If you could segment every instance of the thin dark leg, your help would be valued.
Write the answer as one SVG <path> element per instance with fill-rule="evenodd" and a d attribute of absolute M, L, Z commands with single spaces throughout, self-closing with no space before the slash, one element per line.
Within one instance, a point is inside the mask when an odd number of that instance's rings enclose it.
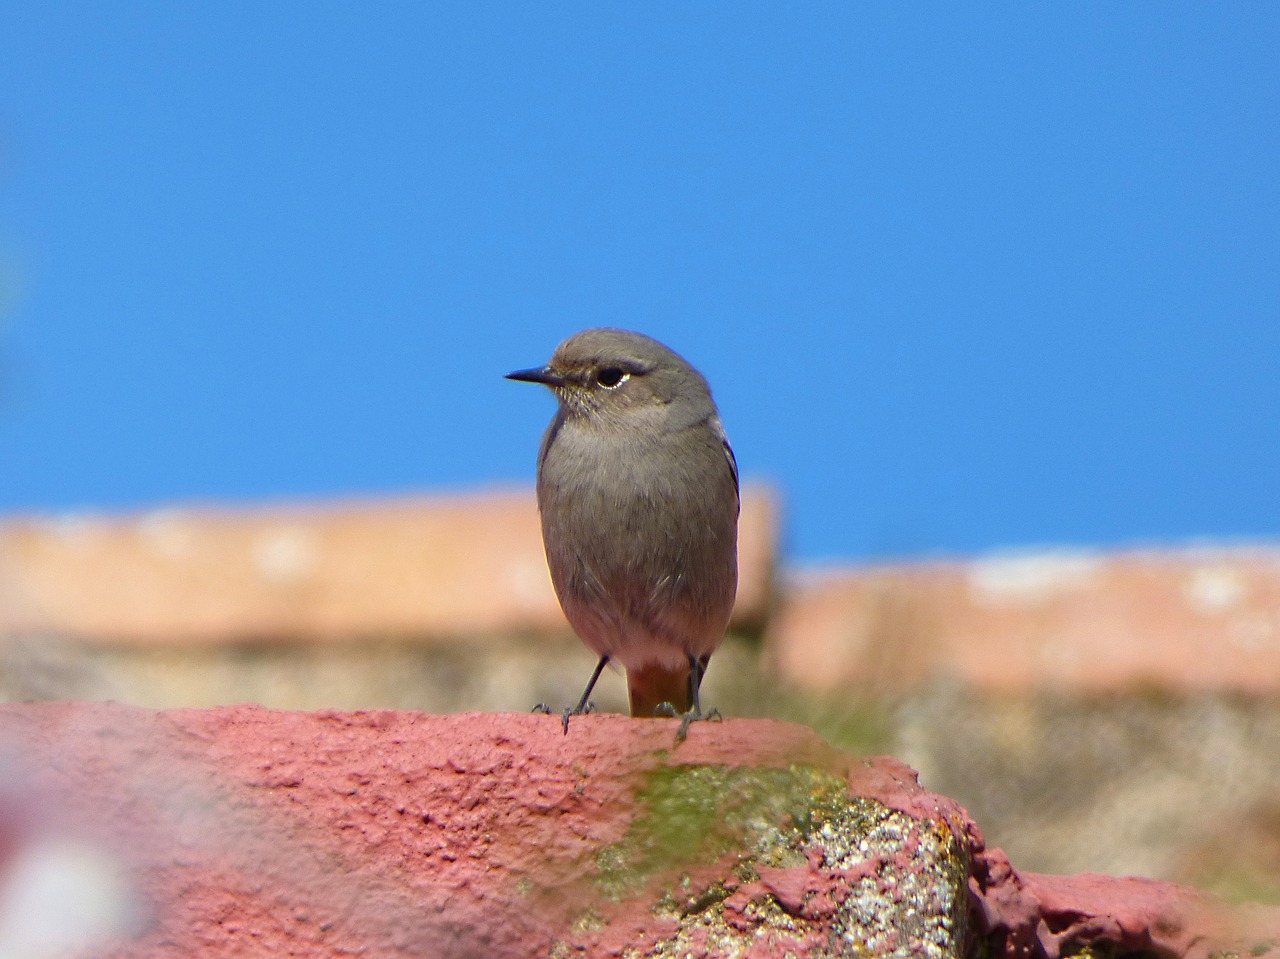
<path fill-rule="evenodd" d="M 700 703 L 700 686 L 706 671 L 710 656 L 696 657 L 689 653 L 690 672 L 689 677 L 689 687 L 691 707 L 689 711 L 681 716 L 682 722 L 676 737 L 677 744 L 686 738 L 688 728 L 691 722 L 701 719 L 720 719 L 720 713 L 713 707 L 710 713 L 704 715 Z"/>
<path fill-rule="evenodd" d="M 605 655 L 600 658 L 576 707 L 572 708 L 566 707 L 562 712 L 562 723 L 565 735 L 567 735 L 570 717 L 584 714 L 590 710 L 589 697 L 603 670 L 609 661 L 609 656 Z"/>
<path fill-rule="evenodd" d="M 689 686 L 689 701 L 691 705 L 691 712 L 695 718 L 701 716 L 699 692 L 701 683 L 705 670 L 705 661 L 689 654 L 690 669 L 688 682 Z"/>

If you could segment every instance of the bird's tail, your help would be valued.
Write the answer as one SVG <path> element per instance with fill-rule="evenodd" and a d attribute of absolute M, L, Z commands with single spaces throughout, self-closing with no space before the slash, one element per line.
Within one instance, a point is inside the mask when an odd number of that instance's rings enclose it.
<path fill-rule="evenodd" d="M 690 668 L 687 664 L 681 668 L 671 669 L 658 664 L 651 664 L 626 670 L 631 716 L 651 719 L 655 714 L 655 710 L 660 704 L 669 703 L 678 714 L 687 712 L 692 706 L 689 686 Z"/>

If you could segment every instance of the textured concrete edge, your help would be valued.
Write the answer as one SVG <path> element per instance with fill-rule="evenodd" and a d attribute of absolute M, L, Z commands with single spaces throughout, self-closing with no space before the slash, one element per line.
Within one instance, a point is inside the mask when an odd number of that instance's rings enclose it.
<path fill-rule="evenodd" d="M 301 881 L 279 863 L 278 833 L 264 832 L 254 804 L 320 815 L 295 847 L 353 866 L 359 860 L 409 917 L 434 896 L 446 905 L 457 882 L 432 878 L 432 869 L 475 860 L 473 884 L 492 876 L 513 878 L 512 891 L 495 885 L 459 915 L 477 935 L 492 927 L 495 908 L 522 894 L 515 877 L 557 868 L 545 843 L 573 841 L 561 887 L 589 891 L 592 903 L 561 922 L 540 911 L 529 917 L 529 930 L 550 933 L 538 954 L 733 955 L 751 941 L 751 956 L 886 953 L 978 957 L 1107 954 L 1145 950 L 1161 956 L 1280 956 L 1280 909 L 1228 909 L 1188 887 L 1129 877 L 1018 873 L 999 849 L 987 849 L 980 830 L 958 803 L 921 787 L 915 771 L 888 756 L 860 761 L 835 751 L 804 727 L 760 719 L 698 724 L 676 745 L 674 721 L 635 721 L 619 716 L 581 716 L 565 739 L 556 717 L 479 713 L 444 716 L 389 711 L 296 713 L 249 706 L 160 711 L 102 703 L 73 702 L 0 705 L 0 742 L 59 781 L 75 786 L 62 809 L 36 790 L 4 820 L 17 836 L 24 820 L 113 809 L 126 817 L 177 771 L 197 785 L 157 808 L 184 814 L 175 824 L 158 815 L 140 835 L 155 846 L 170 880 L 199 866 L 199 858 L 248 841 L 227 875 L 246 874 L 219 897 L 258 896 L 269 911 L 280 905 L 259 888 L 265 875 Z M 542 839 L 503 851 L 488 845 L 486 808 L 476 787 L 497 776 L 534 789 L 509 793 L 513 814 L 546 827 Z M 307 929 L 318 950 L 343 932 L 354 946 L 385 940 L 381 911 L 368 929 Z M 434 846 L 440 826 L 433 805 L 455 795 L 475 811 Z M 386 853 L 404 854 L 396 836 L 410 835 L 420 880 L 414 885 Z M 207 793 L 240 812 L 230 821 L 185 801 Z M 540 763 L 560 779 L 529 781 L 526 770 Z M 222 926 L 203 932 L 230 949 L 236 938 Z M 308 906 L 333 911 L 346 901 L 335 893 Z M 493 956 L 520 946 L 515 938 L 490 944 Z M 422 791 L 431 776 L 454 792 Z M 317 872 L 319 879 L 349 884 L 346 866 L 340 876 Z M 102 825 L 117 833 L 129 821 L 112 817 Z M 183 850 L 173 859 L 171 828 Z M 458 925 L 428 929 L 437 938 Z"/>
<path fill-rule="evenodd" d="M 974 843 L 970 885 L 974 939 L 972 954 L 979 959 L 1089 955 L 1134 955 L 1172 957 L 1179 959 L 1238 959 L 1242 957 L 1280 957 L 1280 909 L 1260 906 L 1232 907 L 1189 886 L 1138 877 L 1083 873 L 1067 876 L 1020 872 L 1012 866 L 1002 850 L 986 848 L 976 827 L 971 827 Z"/>

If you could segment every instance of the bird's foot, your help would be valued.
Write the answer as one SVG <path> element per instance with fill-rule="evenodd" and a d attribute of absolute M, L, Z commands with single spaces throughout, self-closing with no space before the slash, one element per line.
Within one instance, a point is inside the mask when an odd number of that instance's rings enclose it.
<path fill-rule="evenodd" d="M 575 707 L 564 707 L 561 712 L 561 720 L 564 734 L 567 735 L 569 726 L 570 717 L 574 716 L 583 715 L 593 712 L 596 708 L 594 702 L 588 701 Z"/>
<path fill-rule="evenodd" d="M 680 719 L 681 723 L 676 735 L 675 741 L 677 745 L 686 739 L 690 724 L 700 720 L 722 722 L 723 716 L 715 706 L 704 712 L 698 704 L 683 713 L 678 712 L 670 702 L 664 702 L 655 707 L 654 713 L 655 717 L 672 718 Z"/>
<path fill-rule="evenodd" d="M 713 707 L 704 712 L 699 706 L 695 705 L 692 709 L 680 715 L 681 723 L 676 735 L 675 741 L 677 745 L 685 740 L 690 724 L 695 721 L 712 721 L 719 722 L 723 720 L 723 716 L 717 708 Z"/>
<path fill-rule="evenodd" d="M 584 715 L 594 711 L 596 707 L 594 702 L 589 701 L 576 707 L 565 706 L 561 711 L 560 715 L 564 733 L 567 735 L 570 716 Z M 530 709 L 532 713 L 551 715 L 551 709 L 547 704 L 540 702 Z"/>

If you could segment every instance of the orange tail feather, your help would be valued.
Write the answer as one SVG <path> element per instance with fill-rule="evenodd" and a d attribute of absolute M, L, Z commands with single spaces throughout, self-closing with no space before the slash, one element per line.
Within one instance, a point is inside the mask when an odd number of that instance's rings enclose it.
<path fill-rule="evenodd" d="M 652 719 L 655 710 L 661 703 L 668 703 L 679 713 L 687 712 L 692 706 L 689 693 L 689 679 L 690 669 L 687 665 L 682 668 L 673 670 L 655 664 L 627 671 L 627 679 L 631 716 Z"/>

